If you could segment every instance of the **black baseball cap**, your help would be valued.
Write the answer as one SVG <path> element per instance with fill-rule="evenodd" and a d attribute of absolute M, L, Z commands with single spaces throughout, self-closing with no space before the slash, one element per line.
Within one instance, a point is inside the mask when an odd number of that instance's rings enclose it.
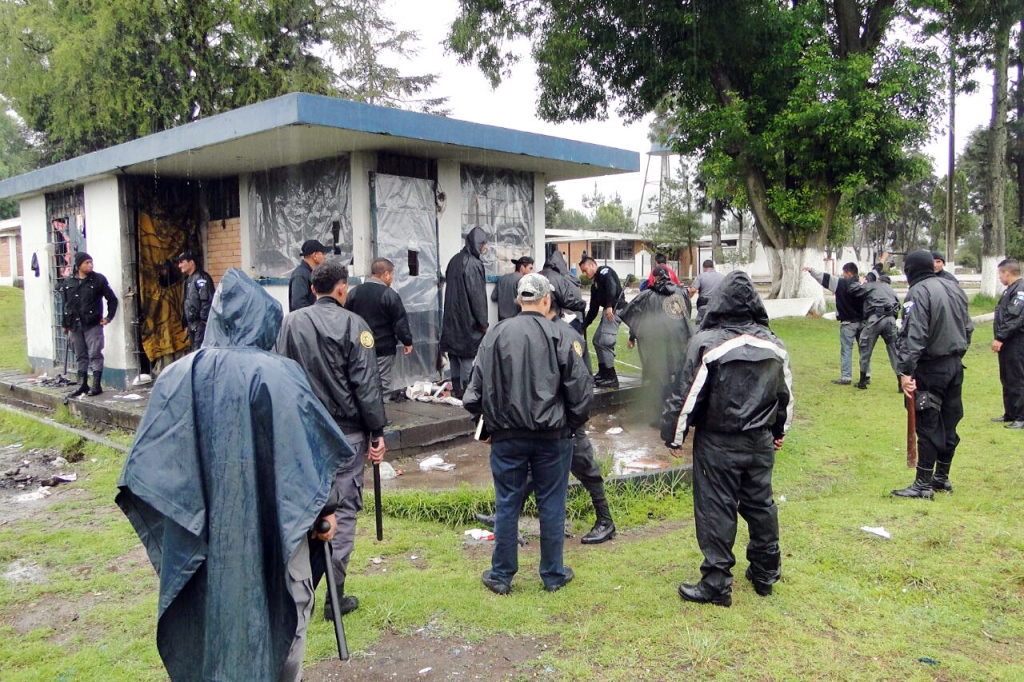
<path fill-rule="evenodd" d="M 301 254 L 304 258 L 318 252 L 326 254 L 329 249 L 318 240 L 314 239 L 311 239 L 304 242 L 301 247 Z"/>
<path fill-rule="evenodd" d="M 198 261 L 195 253 L 191 250 L 185 250 L 179 254 L 177 260 L 179 263 L 186 260 L 191 261 Z"/>
<path fill-rule="evenodd" d="M 523 265 L 530 265 L 535 263 L 535 261 L 532 257 L 528 256 L 523 256 L 517 259 L 511 259 L 510 263 L 511 261 L 517 268 Z"/>
<path fill-rule="evenodd" d="M 943 253 L 938 251 L 931 251 L 932 255 L 933 261 L 936 260 L 941 261 L 944 265 L 946 261 Z"/>

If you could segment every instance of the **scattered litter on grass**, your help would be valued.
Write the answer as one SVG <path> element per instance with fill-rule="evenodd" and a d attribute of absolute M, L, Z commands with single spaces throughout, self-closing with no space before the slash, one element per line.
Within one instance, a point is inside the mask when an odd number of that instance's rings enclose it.
<path fill-rule="evenodd" d="M 612 427 L 608 429 L 604 432 L 608 435 L 620 435 L 623 431 L 623 427 Z"/>
<path fill-rule="evenodd" d="M 420 670 L 419 670 L 418 674 L 422 675 L 426 675 L 427 673 L 431 672 L 432 668 L 433 667 L 427 667 Z"/>
<path fill-rule="evenodd" d="M 51 490 L 41 486 L 39 489 L 30 493 L 26 493 L 13 497 L 11 502 L 18 503 L 22 503 L 36 501 L 44 499 L 52 494 Z"/>
<path fill-rule="evenodd" d="M 8 450 L 9 449 L 18 449 L 22 448 L 23 444 L 21 443 L 16 443 L 6 446 Z"/>
<path fill-rule="evenodd" d="M 61 456 L 57 456 L 51 461 L 47 463 L 48 465 L 56 468 L 60 468 L 64 467 L 68 465 L 68 460 Z"/>
<path fill-rule="evenodd" d="M 140 400 L 142 399 L 142 396 L 134 393 L 118 395 L 113 396 L 117 399 L 133 401 Z"/>
<path fill-rule="evenodd" d="M 878 527 L 862 526 L 861 530 L 871 534 L 876 535 L 885 539 L 892 539 L 891 533 L 887 531 L 884 527 Z"/>
<path fill-rule="evenodd" d="M 480 541 L 494 541 L 494 535 L 492 531 L 476 528 L 465 530 L 464 535 L 470 536 L 473 540 Z"/>
<path fill-rule="evenodd" d="M 379 464 L 380 480 L 391 480 L 397 477 L 398 473 L 390 463 L 386 462 L 382 462 Z"/>
<path fill-rule="evenodd" d="M 44 479 L 40 481 L 40 485 L 46 487 L 53 487 L 63 483 L 73 482 L 77 480 L 77 474 L 73 472 L 71 473 L 61 473 L 49 478 Z"/>
<path fill-rule="evenodd" d="M 939 664 L 938 660 L 928 657 L 919 657 L 918 661 L 926 664 L 934 666 Z"/>
<path fill-rule="evenodd" d="M 786 496 L 784 495 L 780 495 L 779 500 L 779 502 L 786 502 L 787 500 Z"/>
<path fill-rule="evenodd" d="M 370 559 L 370 562 L 375 565 L 379 565 L 383 563 L 383 559 L 380 557 L 374 557 Z"/>
<path fill-rule="evenodd" d="M 419 462 L 420 469 L 424 471 L 453 471 L 457 466 L 453 463 L 445 462 L 443 458 L 437 455 L 434 455 Z"/>
<path fill-rule="evenodd" d="M 417 555 L 411 555 L 410 558 L 413 561 L 415 561 L 419 559 L 419 556 Z"/>

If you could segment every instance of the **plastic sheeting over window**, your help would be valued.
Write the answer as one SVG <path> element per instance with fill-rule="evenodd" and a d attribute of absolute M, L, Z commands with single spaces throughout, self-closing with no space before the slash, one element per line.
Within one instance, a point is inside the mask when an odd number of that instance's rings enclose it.
<path fill-rule="evenodd" d="M 481 226 L 488 234 L 488 246 L 482 258 L 488 275 L 500 275 L 513 271 L 512 259 L 533 254 L 534 230 L 534 174 L 506 170 L 485 168 L 463 165 L 461 169 L 462 213 L 462 236 L 466 235 L 476 226 Z"/>
<path fill-rule="evenodd" d="M 390 259 L 395 266 L 393 287 L 400 296 L 407 312 L 413 338 L 414 352 L 407 356 L 398 351 L 392 373 L 392 384 L 395 389 L 411 385 L 414 381 L 437 378 L 438 345 L 440 334 L 439 268 L 436 204 L 434 183 L 426 180 L 373 173 L 371 177 L 374 256 Z"/>
<path fill-rule="evenodd" d="M 278 168 L 252 174 L 248 191 L 248 200 L 252 233 L 252 263 L 257 276 L 280 277 L 287 276 L 299 262 L 301 244 L 308 239 L 317 239 L 323 244 L 336 247 L 337 258 L 347 265 L 353 258 L 353 234 L 349 203 L 350 185 L 350 164 L 348 155 L 331 159 Z"/>

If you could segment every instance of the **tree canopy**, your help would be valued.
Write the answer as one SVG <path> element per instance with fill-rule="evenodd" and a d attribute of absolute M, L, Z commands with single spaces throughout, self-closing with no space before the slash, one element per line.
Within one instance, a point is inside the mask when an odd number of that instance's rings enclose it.
<path fill-rule="evenodd" d="M 21 124 L 12 116 L 3 110 L 5 104 L 0 98 L 0 180 L 27 172 L 36 166 L 36 153 L 28 141 L 27 132 Z M 10 218 L 19 215 L 18 203 L 13 200 L 0 200 L 0 219 Z"/>
<path fill-rule="evenodd" d="M 713 177 L 730 178 L 743 185 L 763 243 L 775 256 L 776 294 L 795 295 L 805 247 L 823 247 L 842 197 L 858 192 L 858 201 L 894 201 L 895 182 L 914 171 L 914 161 L 904 151 L 925 141 L 934 112 L 938 59 L 931 49 L 886 39 L 894 22 L 919 10 L 910 0 L 804 0 L 782 3 L 772 0 L 654 0 L 460 0 L 461 11 L 449 34 L 449 45 L 464 61 L 476 63 L 497 84 L 517 57 L 511 47 L 518 36 L 531 39 L 540 81 L 539 114 L 554 121 L 603 118 L 613 104 L 630 121 L 656 110 L 664 123 L 665 139 L 677 153 L 700 155 L 704 172 Z"/>

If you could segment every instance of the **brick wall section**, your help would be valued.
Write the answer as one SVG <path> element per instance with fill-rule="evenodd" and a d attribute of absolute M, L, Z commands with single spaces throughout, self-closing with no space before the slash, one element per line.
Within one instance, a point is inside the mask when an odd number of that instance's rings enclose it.
<path fill-rule="evenodd" d="M 10 244 L 12 237 L 0 237 L 0 277 L 11 277 L 10 258 Z"/>
<path fill-rule="evenodd" d="M 207 252 L 204 266 L 218 286 L 223 275 L 230 267 L 241 268 L 240 218 L 232 218 L 225 221 L 217 220 L 207 223 Z"/>
<path fill-rule="evenodd" d="M 24 277 L 24 269 L 22 245 L 22 241 L 20 235 L 14 239 L 16 245 L 17 259 L 17 275 L 20 277 Z"/>

